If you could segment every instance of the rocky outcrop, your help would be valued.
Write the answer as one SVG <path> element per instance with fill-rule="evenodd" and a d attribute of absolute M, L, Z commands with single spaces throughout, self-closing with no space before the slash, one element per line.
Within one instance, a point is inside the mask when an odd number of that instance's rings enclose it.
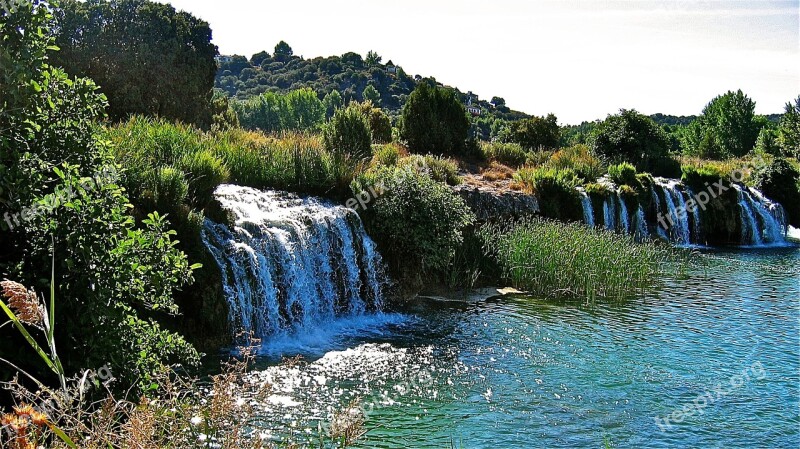
<path fill-rule="evenodd" d="M 462 198 L 474 213 L 479 221 L 493 221 L 513 219 L 534 215 L 540 212 L 539 204 L 535 196 L 511 190 L 503 190 L 486 186 L 476 186 L 463 184 L 452 187 L 453 191 Z"/>

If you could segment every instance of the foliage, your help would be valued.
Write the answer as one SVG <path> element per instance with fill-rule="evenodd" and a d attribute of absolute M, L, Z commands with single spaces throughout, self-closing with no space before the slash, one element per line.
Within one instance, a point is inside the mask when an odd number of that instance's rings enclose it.
<path fill-rule="evenodd" d="M 269 133 L 282 131 L 313 130 L 320 128 L 324 122 L 326 114 L 326 106 L 312 90 L 306 88 L 290 91 L 284 94 L 266 93 L 245 101 L 234 101 L 232 105 L 242 126 L 249 130 L 258 130 Z"/>
<path fill-rule="evenodd" d="M 569 168 L 562 169 L 546 166 L 536 168 L 528 167 L 521 169 L 514 175 L 514 179 L 536 194 L 539 201 L 541 212 L 545 217 L 563 220 L 580 220 L 582 216 L 579 194 L 575 188 L 581 184 L 581 180 L 575 172 Z"/>
<path fill-rule="evenodd" d="M 781 148 L 778 139 L 778 131 L 764 126 L 759 133 L 755 145 L 755 152 L 761 154 L 768 154 L 776 156 L 780 156 L 781 152 Z"/>
<path fill-rule="evenodd" d="M 489 142 L 481 142 L 481 151 L 485 159 L 491 162 L 494 161 L 512 167 L 520 167 L 526 163 L 528 156 L 528 152 L 522 148 L 521 144 L 515 143 Z"/>
<path fill-rule="evenodd" d="M 618 185 L 637 186 L 639 183 L 636 176 L 637 174 L 636 168 L 632 165 L 628 163 L 622 163 L 615 165 L 610 165 L 608 168 L 608 173 L 611 180 Z"/>
<path fill-rule="evenodd" d="M 380 94 L 374 86 L 370 84 L 364 90 L 362 94 L 362 98 L 363 98 L 365 102 L 369 102 L 377 106 L 381 105 L 380 104 Z"/>
<path fill-rule="evenodd" d="M 362 214 L 368 234 L 377 242 L 380 250 L 395 274 L 405 279 L 431 275 L 445 269 L 463 240 L 462 230 L 473 223 L 475 218 L 463 200 L 444 185 L 407 167 L 374 167 L 353 180 L 352 188 L 354 195 L 369 190 L 371 186 L 383 185 L 384 193 L 373 201 L 369 208 Z"/>
<path fill-rule="evenodd" d="M 537 296 L 593 299 L 598 298 L 619 299 L 633 295 L 652 285 L 661 271 L 661 265 L 671 259 L 669 251 L 648 243 L 644 244 L 635 243 L 630 237 L 604 231 L 589 229 L 578 223 L 565 224 L 541 219 L 529 219 L 505 228 L 500 226 L 488 226 L 484 230 L 491 254 L 502 267 L 505 278 L 515 287 Z"/>
<path fill-rule="evenodd" d="M 370 101 L 366 101 L 362 103 L 354 102 L 347 106 L 357 109 L 364 117 L 368 123 L 372 138 L 373 143 L 387 143 L 392 141 L 392 128 L 390 118 L 380 108 L 374 107 Z"/>
<path fill-rule="evenodd" d="M 456 155 L 464 155 L 466 148 L 466 142 L 470 125 L 465 109 L 452 90 L 430 86 L 428 83 L 420 83 L 410 96 L 403 108 L 400 129 L 401 138 L 406 141 L 410 150 L 415 153 L 425 153 Z"/>
<path fill-rule="evenodd" d="M 755 115 L 755 102 L 739 90 L 735 92 L 730 91 L 713 99 L 705 107 L 700 117 L 686 128 L 683 138 L 683 145 L 688 154 L 706 158 L 714 158 L 737 157 L 743 156 L 752 150 L 754 146 L 759 133 L 760 127 Z"/>
<path fill-rule="evenodd" d="M 755 176 L 756 187 L 769 198 L 780 203 L 784 208 L 789 222 L 792 226 L 800 227 L 800 171 L 783 158 L 776 158 L 772 163 L 762 168 Z"/>
<path fill-rule="evenodd" d="M 338 91 L 334 90 L 325 95 L 323 99 L 323 104 L 326 110 L 326 117 L 328 118 L 332 117 L 336 110 L 343 106 L 343 100 L 341 95 Z"/>
<path fill-rule="evenodd" d="M 428 176 L 435 181 L 451 185 L 457 185 L 461 183 L 461 179 L 458 173 L 458 166 L 457 162 L 451 159 L 438 156 L 428 155 L 412 155 L 401 160 L 399 165 L 402 167 L 409 167 L 413 169 L 417 172 Z"/>
<path fill-rule="evenodd" d="M 557 122 L 557 117 L 553 114 L 549 114 L 545 117 L 541 117 L 535 116 L 510 123 L 509 132 L 505 139 L 519 144 L 525 149 L 530 150 L 553 149 L 559 146 L 561 130 Z"/>
<path fill-rule="evenodd" d="M 217 67 L 215 60 L 217 49 L 211 42 L 211 30 L 207 23 L 183 11 L 176 11 L 171 5 L 143 0 L 93 0 L 86 2 L 74 0 L 61 0 L 57 10 L 56 43 L 62 50 L 52 55 L 54 65 L 62 67 L 71 75 L 91 78 L 101 86 L 109 101 L 108 113 L 112 120 L 121 120 L 132 114 L 156 115 L 172 120 L 179 120 L 205 128 L 212 125 L 212 92 Z"/>
<path fill-rule="evenodd" d="M 780 120 L 779 133 L 779 141 L 785 157 L 794 157 L 800 159 L 800 95 L 794 101 L 794 103 L 790 102 L 786 104 L 784 114 Z"/>
<path fill-rule="evenodd" d="M 590 145 L 595 153 L 613 162 L 629 162 L 635 165 L 639 170 L 648 170 L 652 161 L 667 156 L 669 148 L 669 139 L 664 130 L 650 118 L 635 111 L 622 109 L 619 114 L 608 116 L 606 120 L 597 126 L 590 139 Z"/>
<path fill-rule="evenodd" d="M 323 139 L 326 150 L 333 154 L 342 154 L 360 160 L 371 158 L 371 148 L 372 138 L 368 119 L 358 105 L 351 105 L 346 108 L 338 110 L 325 128 L 323 134 Z"/>
<path fill-rule="evenodd" d="M 391 143 L 387 144 L 383 144 L 373 145 L 373 164 L 387 166 L 396 166 L 400 160 L 408 155 L 407 149 L 396 143 Z"/>
<path fill-rule="evenodd" d="M 180 336 L 160 328 L 154 319 L 178 312 L 172 294 L 193 278 L 185 255 L 175 249 L 175 242 L 163 217 L 153 214 L 138 228 L 129 213 L 130 206 L 123 190 L 116 183 L 118 169 L 107 146 L 97 138 L 92 122 L 102 117 L 105 100 L 92 82 L 84 79 L 69 79 L 64 72 L 46 65 L 47 52 L 53 49 L 51 6 L 43 2 L 23 3 L 13 13 L 0 15 L 0 89 L 4 94 L 0 120 L 3 135 L 0 144 L 0 203 L 11 216 L 21 217 L 21 226 L 5 226 L 0 233 L 4 245 L 0 255 L 0 269 L 27 285 L 41 286 L 41 279 L 51 279 L 51 261 L 55 258 L 59 316 L 56 339 L 69 342 L 63 355 L 65 371 L 73 371 L 82 366 L 100 366 L 109 363 L 130 386 L 136 379 L 143 381 L 161 364 L 174 362 L 197 363 L 198 355 Z M 10 353 L 16 342 L 10 338 L 0 340 L 3 352 Z"/>
<path fill-rule="evenodd" d="M 558 170 L 570 169 L 584 182 L 591 182 L 597 179 L 603 175 L 605 171 L 605 166 L 603 162 L 593 154 L 588 146 L 578 144 L 556 151 L 543 165 L 554 168 Z"/>

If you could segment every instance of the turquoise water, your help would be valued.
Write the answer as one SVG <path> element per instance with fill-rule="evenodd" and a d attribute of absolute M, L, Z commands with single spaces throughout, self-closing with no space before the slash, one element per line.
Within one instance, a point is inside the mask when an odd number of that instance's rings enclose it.
<path fill-rule="evenodd" d="M 605 444 L 625 448 L 800 448 L 800 249 L 777 249 L 709 253 L 681 279 L 667 279 L 658 291 L 620 303 L 568 303 L 521 297 L 497 297 L 476 301 L 428 301 L 379 321 L 380 327 L 348 322 L 348 331 L 302 346 L 310 364 L 291 368 L 272 366 L 255 373 L 254 378 L 274 384 L 273 395 L 264 403 L 258 427 L 302 439 L 338 409 L 358 408 L 368 430 L 360 446 L 372 448 L 446 448 L 516 448 L 539 447 L 602 448 Z"/>

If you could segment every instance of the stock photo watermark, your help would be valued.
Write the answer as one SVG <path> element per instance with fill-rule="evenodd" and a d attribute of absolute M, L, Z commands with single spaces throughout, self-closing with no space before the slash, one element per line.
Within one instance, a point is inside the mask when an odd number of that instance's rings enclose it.
<path fill-rule="evenodd" d="M 38 202 L 28 207 L 24 207 L 16 212 L 5 211 L 0 218 L 0 229 L 12 231 L 29 223 L 37 217 L 46 214 L 51 213 L 60 207 L 72 201 L 79 196 L 78 189 L 85 191 L 89 191 L 102 188 L 106 184 L 115 182 L 118 178 L 118 174 L 115 169 L 109 167 L 105 167 L 92 177 L 84 178 L 75 186 L 69 185 L 65 187 L 56 189 L 53 193 L 48 195 Z"/>
<path fill-rule="evenodd" d="M 658 222 L 663 229 L 668 230 L 678 222 L 686 219 L 689 213 L 694 213 L 699 207 L 702 211 L 706 211 L 708 204 L 728 191 L 733 188 L 721 179 L 712 184 L 705 182 L 706 189 L 693 194 L 691 199 L 686 202 L 685 206 L 679 206 L 665 215 L 663 212 L 659 212 L 657 219 Z M 741 183 L 745 178 L 747 168 L 738 168 L 731 171 L 729 178 L 732 182 Z M 765 166 L 767 162 L 759 155 L 753 162 L 754 166 L 757 168 Z"/>
<path fill-rule="evenodd" d="M 757 361 L 744 369 L 738 374 L 731 376 L 727 383 L 721 383 L 717 384 L 710 390 L 698 396 L 690 403 L 664 417 L 654 417 L 655 423 L 663 433 L 673 429 L 673 423 L 677 424 L 696 415 L 703 415 L 708 407 L 723 399 L 754 379 L 759 380 L 766 378 L 766 372 L 761 362 Z"/>

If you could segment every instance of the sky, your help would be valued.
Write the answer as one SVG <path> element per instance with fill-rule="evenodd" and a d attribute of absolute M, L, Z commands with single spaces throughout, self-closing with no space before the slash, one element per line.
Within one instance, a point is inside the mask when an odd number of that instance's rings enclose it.
<path fill-rule="evenodd" d="M 482 98 L 503 97 L 510 108 L 537 115 L 555 113 L 563 125 L 604 118 L 624 107 L 648 114 L 659 113 L 678 115 L 699 114 L 710 99 L 729 90 L 741 89 L 757 102 L 756 113 L 766 114 L 782 112 L 784 104 L 800 94 L 800 1 L 729 1 L 631 0 L 627 1 L 417 0 L 223 0 L 171 0 L 166 2 L 208 21 L 221 54 L 240 54 L 248 57 L 264 49 L 271 53 L 276 43 L 284 39 L 298 55 L 308 58 L 337 55 L 352 51 L 365 55 L 370 49 L 403 68 L 410 75 L 432 76 L 444 84 L 475 92 Z"/>

